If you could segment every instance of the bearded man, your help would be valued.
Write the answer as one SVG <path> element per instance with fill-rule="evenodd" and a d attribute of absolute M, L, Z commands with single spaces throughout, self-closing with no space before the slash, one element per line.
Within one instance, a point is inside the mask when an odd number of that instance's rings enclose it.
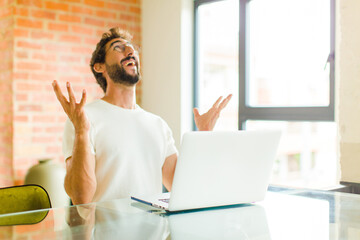
<path fill-rule="evenodd" d="M 98 83 L 104 92 L 104 97 L 86 105 L 86 93 L 84 89 L 80 102 L 76 101 L 70 82 L 66 83 L 69 99 L 63 95 L 57 82 L 53 82 L 54 91 L 65 112 L 69 118 L 65 125 L 63 141 L 63 153 L 66 160 L 66 166 L 65 189 L 74 204 L 80 204 L 126 197 L 139 194 L 146 195 L 162 193 L 162 183 L 170 192 L 172 184 L 177 158 L 177 152 L 171 130 L 163 119 L 140 108 L 136 103 L 135 91 L 136 85 L 140 79 L 140 67 L 138 51 L 131 43 L 132 37 L 129 33 L 118 28 L 113 28 L 103 34 L 92 55 L 90 67 Z M 230 95 L 222 100 L 221 96 L 207 113 L 200 115 L 198 110 L 194 109 L 195 122 L 199 130 L 212 130 L 219 116 L 220 111 L 226 106 L 232 95 Z"/>

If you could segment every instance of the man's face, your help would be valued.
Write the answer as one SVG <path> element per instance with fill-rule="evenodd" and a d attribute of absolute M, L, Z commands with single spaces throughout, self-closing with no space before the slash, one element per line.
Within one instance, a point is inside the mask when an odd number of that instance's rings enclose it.
<path fill-rule="evenodd" d="M 106 48 L 106 52 L 105 63 L 106 71 L 109 76 L 113 82 L 122 84 L 127 85 L 133 85 L 137 83 L 140 79 L 138 54 L 135 50 L 133 46 L 125 40 L 120 38 L 116 38 L 107 43 Z"/>

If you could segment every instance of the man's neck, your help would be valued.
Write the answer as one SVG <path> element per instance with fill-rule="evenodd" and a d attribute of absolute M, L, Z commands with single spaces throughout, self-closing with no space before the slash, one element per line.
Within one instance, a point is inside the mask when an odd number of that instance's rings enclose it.
<path fill-rule="evenodd" d="M 122 84 L 115 84 L 113 83 L 109 85 L 108 84 L 105 96 L 101 99 L 111 104 L 127 109 L 135 109 L 136 101 L 136 93 L 135 89 L 136 89 L 135 85 L 133 86 L 126 86 Z"/>

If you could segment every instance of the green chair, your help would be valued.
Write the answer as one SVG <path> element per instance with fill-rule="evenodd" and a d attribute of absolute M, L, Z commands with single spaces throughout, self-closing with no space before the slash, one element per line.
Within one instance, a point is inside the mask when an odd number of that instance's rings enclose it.
<path fill-rule="evenodd" d="M 23 185 L 19 186 L 16 186 L 4 188 L 0 188 L 0 226 L 16 225 L 25 224 L 32 224 L 37 223 L 43 220 L 47 215 L 49 211 L 35 211 L 33 210 L 47 209 L 51 208 L 51 204 L 49 196 L 45 189 L 38 185 Z M 25 212 L 30 211 L 32 212 Z"/>

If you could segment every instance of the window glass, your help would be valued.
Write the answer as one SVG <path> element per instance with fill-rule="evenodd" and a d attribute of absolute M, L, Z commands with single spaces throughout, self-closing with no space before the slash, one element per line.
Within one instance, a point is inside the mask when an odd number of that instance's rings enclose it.
<path fill-rule="evenodd" d="M 330 0 L 253 0 L 248 2 L 249 10 L 249 36 L 248 40 L 249 52 L 248 82 L 249 86 L 248 99 L 249 106 L 257 107 L 296 106 L 329 106 L 329 64 L 326 64 L 330 51 Z"/>
<path fill-rule="evenodd" d="M 238 51 L 239 37 L 238 39 L 239 25 L 239 7 L 238 0 L 228 0 L 204 4 L 198 7 L 198 31 L 197 54 L 198 57 L 197 96 L 196 96 L 200 113 L 207 111 L 220 96 L 225 97 L 232 92 L 233 97 L 226 108 L 223 110 L 222 115 L 214 129 L 218 130 L 233 129 L 238 129 Z"/>
<path fill-rule="evenodd" d="M 331 25 L 330 0 L 234 0 L 212 1 L 202 2 L 196 9 L 196 88 L 196 102 L 201 114 L 208 110 L 220 95 L 225 96 L 231 92 L 234 96 L 218 121 L 215 130 L 232 130 L 239 129 L 238 123 L 239 115 L 244 122 L 243 127 L 247 130 L 270 129 L 281 129 L 283 133 L 278 156 L 274 165 L 272 184 L 294 187 L 322 188 L 337 184 L 336 141 L 336 122 L 295 122 L 291 117 L 282 121 L 269 121 L 253 119 L 263 117 L 278 118 L 275 114 L 279 108 L 290 107 L 292 112 L 297 107 L 307 107 L 300 119 L 312 118 L 308 110 L 314 107 L 330 107 L 330 65 L 328 59 L 331 52 Z M 247 6 L 245 22 L 239 22 L 239 3 Z M 239 87 L 243 84 L 246 96 L 240 96 L 243 112 L 239 112 Z M 239 25 L 245 32 L 246 44 L 239 39 Z M 239 44 L 240 46 L 240 60 L 244 57 L 246 61 L 239 62 Z M 246 71 L 239 73 L 239 66 Z M 270 107 L 266 109 L 257 107 Z M 282 113 L 285 119 L 287 115 Z"/>
<path fill-rule="evenodd" d="M 332 186 L 336 184 L 336 130 L 336 123 L 332 122 L 296 122 L 274 121 L 249 121 L 245 122 L 246 130 L 278 129 L 282 131 L 282 135 L 278 150 L 278 154 L 274 166 L 271 184 L 296 187 L 317 188 Z"/>

